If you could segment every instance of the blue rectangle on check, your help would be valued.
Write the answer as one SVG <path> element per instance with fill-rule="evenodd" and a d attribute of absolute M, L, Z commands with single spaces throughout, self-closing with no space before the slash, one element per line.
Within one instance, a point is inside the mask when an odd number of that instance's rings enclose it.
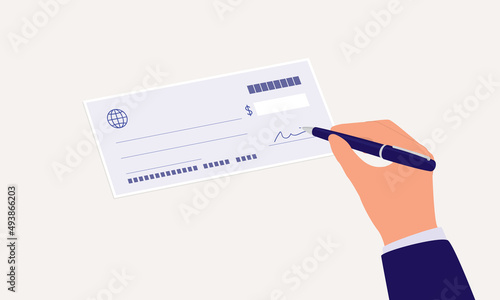
<path fill-rule="evenodd" d="M 260 83 L 261 87 L 263 91 L 268 91 L 269 90 L 267 84 L 268 83 L 263 82 L 265 83 Z"/>
<path fill-rule="evenodd" d="M 241 161 L 239 157 L 236 157 L 236 161 L 239 162 Z"/>
<path fill-rule="evenodd" d="M 253 85 L 248 85 L 247 87 L 250 94 L 251 94 L 255 93 L 255 89 L 254 89 Z"/>
<path fill-rule="evenodd" d="M 262 92 L 262 90 L 260 84 L 256 84 L 254 85 L 256 92 Z"/>
<path fill-rule="evenodd" d="M 294 83 L 297 85 L 301 85 L 301 82 L 299 76 L 295 76 L 294 78 L 293 76 Z"/>
<path fill-rule="evenodd" d="M 241 159 L 242 161 L 246 161 L 246 157 L 244 156 L 242 156 Z"/>
<path fill-rule="evenodd" d="M 147 175 L 145 176 L 144 177 L 145 180 L 149 180 L 149 176 Z"/>
<path fill-rule="evenodd" d="M 214 167 L 213 163 L 209 163 L 209 167 L 212 168 Z"/>
<path fill-rule="evenodd" d="M 253 159 L 256 159 L 257 158 L 256 154 L 252 154 Z"/>
<path fill-rule="evenodd" d="M 281 80 L 276 80 L 273 82 L 277 90 L 278 89 L 282 87 L 280 81 Z"/>
<path fill-rule="evenodd" d="M 129 184 L 133 183 L 132 179 L 128 179 Z"/>
<path fill-rule="evenodd" d="M 195 166 L 193 167 L 195 171 L 198 170 L 197 166 Z"/>
<path fill-rule="evenodd" d="M 288 87 L 288 85 L 286 79 L 281 79 L 280 82 L 283 88 L 284 87 Z"/>
<path fill-rule="evenodd" d="M 188 171 L 191 172 L 193 171 L 192 167 L 188 167 Z"/>
<path fill-rule="evenodd" d="M 289 86 L 294 86 L 295 84 L 293 80 L 293 78 L 287 78 L 287 82 Z"/>
<path fill-rule="evenodd" d="M 171 173 L 172 175 L 176 175 L 176 171 L 175 170 L 171 170 Z"/>
<path fill-rule="evenodd" d="M 138 178 L 136 177 L 133 179 L 135 183 L 138 182 Z"/>
<path fill-rule="evenodd" d="M 216 160 L 216 162 L 214 162 L 214 164 L 216 167 L 220 165 L 219 164 Z"/>
<path fill-rule="evenodd" d="M 181 174 L 182 173 L 181 169 L 177 169 L 177 174 Z"/>
<path fill-rule="evenodd" d="M 249 161 L 250 160 L 252 159 L 251 156 L 251 155 L 247 155 L 246 157 Z"/>
<path fill-rule="evenodd" d="M 161 177 L 165 177 L 165 173 L 163 172 L 159 173 L 161 174 Z"/>
<path fill-rule="evenodd" d="M 166 174 L 167 176 L 171 176 L 171 175 L 170 171 L 167 171 Z"/>
<path fill-rule="evenodd" d="M 224 161 L 222 160 L 220 160 L 219 163 L 222 167 L 224 165 Z"/>
<path fill-rule="evenodd" d="M 275 89 L 274 85 L 272 81 L 268 81 L 270 82 L 267 82 L 267 84 L 269 88 L 269 90 L 274 90 Z"/>
<path fill-rule="evenodd" d="M 230 164 L 229 160 L 227 158 L 225 161 L 226 164 Z"/>

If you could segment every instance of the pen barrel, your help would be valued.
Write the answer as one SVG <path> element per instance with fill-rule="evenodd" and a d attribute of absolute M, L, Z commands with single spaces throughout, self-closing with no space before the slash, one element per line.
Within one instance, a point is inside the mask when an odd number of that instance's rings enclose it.
<path fill-rule="evenodd" d="M 330 135 L 334 134 L 344 139 L 349 144 L 352 149 L 383 158 L 383 159 L 400 164 L 427 171 L 433 171 L 436 166 L 436 162 L 433 160 L 399 149 L 393 147 L 389 145 L 383 145 L 383 144 L 360 138 L 346 134 L 321 128 L 314 127 L 311 133 L 315 136 L 327 140 Z"/>
<path fill-rule="evenodd" d="M 436 167 L 436 163 L 434 160 L 425 158 L 421 156 L 410 153 L 403 150 L 397 149 L 391 146 L 386 146 L 382 151 L 382 158 L 387 160 L 411 167 L 423 170 L 429 171 L 433 171 Z"/>

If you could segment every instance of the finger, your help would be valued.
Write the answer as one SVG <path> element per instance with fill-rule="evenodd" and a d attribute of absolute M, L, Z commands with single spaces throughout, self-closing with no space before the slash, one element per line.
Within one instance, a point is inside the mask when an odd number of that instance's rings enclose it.
<path fill-rule="evenodd" d="M 344 171 L 348 177 L 352 182 L 356 180 L 360 174 L 365 174 L 365 172 L 370 166 L 361 159 L 358 156 L 344 139 L 336 135 L 333 134 L 329 136 L 329 142 L 333 153 L 336 158 L 342 167 Z"/>
<path fill-rule="evenodd" d="M 373 121 L 392 130 L 403 137 L 408 139 L 414 142 L 418 143 L 415 139 L 408 134 L 396 124 L 390 120 L 380 120 L 376 121 Z"/>
<path fill-rule="evenodd" d="M 412 137 L 408 134 L 396 124 L 393 122 L 389 120 L 382 120 L 378 121 L 375 122 L 377 122 L 381 125 L 393 130 L 397 133 L 413 142 L 418 150 L 407 149 L 410 150 L 415 151 L 422 154 L 426 155 L 432 158 L 433 160 L 433 155 L 429 152 L 427 148 L 422 145 Z M 399 145 L 394 145 L 397 146 Z"/>
<path fill-rule="evenodd" d="M 353 123 L 336 125 L 331 128 L 331 130 L 340 132 L 358 137 L 375 141 L 379 143 L 386 144 L 391 144 L 391 142 L 400 142 L 402 141 L 408 143 L 408 139 L 406 136 L 402 136 L 400 132 L 399 132 L 393 128 L 382 125 L 379 121 L 369 121 L 367 122 Z M 416 143 L 411 139 L 410 139 L 411 143 Z"/>

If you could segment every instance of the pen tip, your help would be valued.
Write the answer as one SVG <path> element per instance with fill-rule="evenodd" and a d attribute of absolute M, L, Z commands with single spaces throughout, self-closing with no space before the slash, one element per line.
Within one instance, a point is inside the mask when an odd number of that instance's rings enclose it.
<path fill-rule="evenodd" d="M 312 130 L 313 128 L 312 127 L 308 127 L 302 126 L 302 129 L 307 132 L 307 133 L 312 134 Z"/>

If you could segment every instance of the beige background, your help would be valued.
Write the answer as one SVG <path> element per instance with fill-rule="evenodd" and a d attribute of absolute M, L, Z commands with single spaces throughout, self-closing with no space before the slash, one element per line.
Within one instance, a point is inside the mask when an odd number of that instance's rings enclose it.
<path fill-rule="evenodd" d="M 473 94 L 481 76 L 500 80 L 499 4 L 494 1 L 401 1 L 389 24 L 348 62 L 340 47 L 342 42 L 353 44 L 356 28 L 363 29 L 375 19 L 370 12 L 387 9 L 389 1 L 365 1 L 231 0 L 151 1 L 72 1 L 62 5 L 45 24 L 38 1 L 1 2 L 0 6 L 1 156 L 0 186 L 16 183 L 19 189 L 19 293 L 12 296 L 1 283 L 0 299 L 146 299 L 269 299 L 273 289 L 282 290 L 288 299 L 388 299 L 380 256 L 383 243 L 366 214 L 355 191 L 333 156 L 231 177 L 230 182 L 187 224 L 179 212 L 180 205 L 191 205 L 196 190 L 202 191 L 210 181 L 113 200 L 98 152 L 93 148 L 59 180 L 52 168 L 55 163 L 65 164 L 67 153 L 87 143 L 86 133 L 90 129 L 82 101 L 134 90 L 148 73 L 147 68 L 159 68 L 170 75 L 161 78 L 164 85 L 310 57 L 335 124 L 390 118 L 422 143 L 431 139 L 433 132 L 440 129 L 445 137 L 429 145 L 438 165 L 434 175 L 435 203 L 438 222 L 454 246 L 478 300 L 498 298 L 499 240 L 499 127 L 500 91 L 499 87 L 456 125 L 442 117 Z M 311 257 L 319 238 L 329 237 L 339 245 L 295 291 L 281 280 L 282 274 Z M 32 19 L 38 15 L 39 31 L 15 49 L 9 39 L 13 34 L 22 35 L 23 18 Z M 5 220 L 6 203 L 0 205 L 1 227 L 0 272 L 6 274 Z M 122 287 L 114 274 L 123 270 L 133 278 Z M 220 18 L 212 4 L 221 2 L 232 7 Z"/>

